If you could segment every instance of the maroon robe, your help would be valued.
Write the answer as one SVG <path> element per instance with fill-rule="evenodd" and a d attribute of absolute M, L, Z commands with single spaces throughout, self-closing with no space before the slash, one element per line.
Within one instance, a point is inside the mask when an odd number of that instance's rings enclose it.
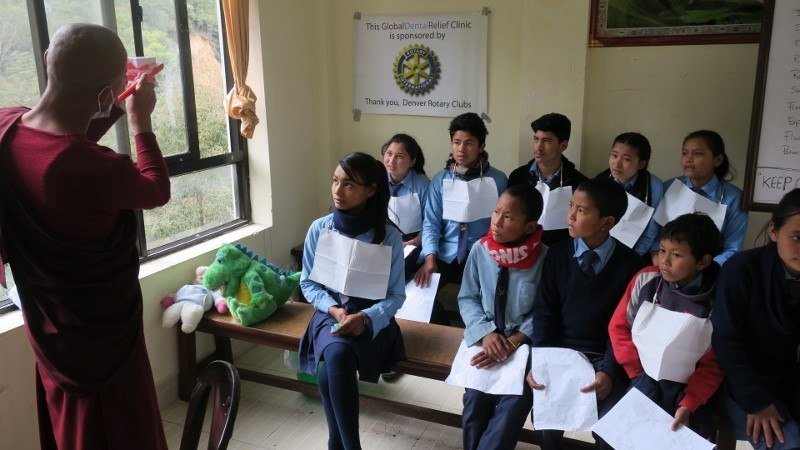
<path fill-rule="evenodd" d="M 55 134 L 27 127 L 18 122 L 26 108 L 0 108 L 0 199 L 3 203 L 0 247 L 12 267 L 22 303 L 27 332 L 36 359 L 40 436 L 42 448 L 77 449 L 167 449 L 143 334 L 141 292 L 138 280 L 139 269 L 134 209 L 156 207 L 168 202 L 170 185 L 166 166 L 153 133 L 136 134 L 137 163 L 95 143 L 123 113 L 118 108 L 109 120 L 93 121 L 86 136 Z"/>

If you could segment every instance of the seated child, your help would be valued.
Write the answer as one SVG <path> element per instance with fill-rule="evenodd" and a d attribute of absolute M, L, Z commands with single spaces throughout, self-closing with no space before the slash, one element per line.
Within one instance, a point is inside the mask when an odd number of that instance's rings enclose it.
<path fill-rule="evenodd" d="M 594 382 L 582 388 L 583 392 L 596 391 L 599 413 L 601 417 L 623 396 L 628 380 L 615 359 L 608 336 L 608 323 L 629 281 L 643 266 L 642 258 L 633 251 L 610 236 L 609 232 L 626 211 L 627 197 L 623 187 L 608 179 L 591 179 L 581 184 L 573 194 L 568 215 L 568 228 L 571 239 L 560 242 L 550 247 L 543 265 L 540 289 L 534 301 L 532 347 L 562 347 L 582 352 L 594 366 L 596 377 Z M 563 430 L 543 430 L 541 449 L 548 450 L 561 448 Z M 536 382 L 529 371 L 527 379 L 533 389 L 541 390 L 547 387 Z M 598 436 L 596 448 L 609 448 Z"/>
<path fill-rule="evenodd" d="M 647 170 L 651 153 L 651 147 L 649 141 L 644 135 L 634 132 L 625 132 L 617 136 L 614 140 L 608 162 L 609 168 L 597 175 L 597 178 L 610 178 L 622 185 L 627 193 L 649 206 L 656 209 L 664 194 L 663 181 Z M 657 264 L 658 246 L 658 225 L 652 217 L 647 226 L 633 247 L 634 251 L 645 257 L 645 264 Z"/>
<path fill-rule="evenodd" d="M 571 121 L 565 116 L 558 113 L 548 113 L 533 121 L 531 127 L 534 133 L 533 138 L 533 159 L 512 171 L 509 176 L 508 185 L 527 184 L 536 187 L 537 183 L 542 182 L 551 190 L 567 187 L 574 189 L 583 182 L 587 180 L 586 176 L 577 170 L 574 164 L 562 155 L 568 146 L 571 133 Z M 569 239 L 570 236 L 567 229 L 544 230 L 543 239 L 543 244 L 550 246 L 562 240 Z"/>
<path fill-rule="evenodd" d="M 316 220 L 311 224 L 304 243 L 303 266 L 300 288 L 315 310 L 299 348 L 300 371 L 318 375 L 318 384 L 329 431 L 328 448 L 361 449 L 358 430 L 359 416 L 358 379 L 374 383 L 399 360 L 405 359 L 403 339 L 394 316 L 405 300 L 404 266 L 401 234 L 388 220 L 387 209 L 390 195 L 385 167 L 371 156 L 363 153 L 351 153 L 341 159 L 333 174 L 332 191 L 333 213 Z M 351 253 L 362 259 L 362 269 L 348 260 Z M 369 264 L 370 274 L 363 272 L 363 264 Z M 341 247 L 346 249 L 346 256 L 336 253 Z M 370 283 L 362 282 L 367 275 Z"/>
<path fill-rule="evenodd" d="M 500 194 L 506 189 L 507 179 L 503 172 L 490 166 L 485 146 L 485 140 L 488 132 L 482 119 L 476 113 L 466 113 L 456 117 L 451 121 L 449 129 L 452 152 L 444 168 L 435 175 L 429 184 L 423 220 L 421 265 L 414 278 L 415 284 L 427 287 L 434 272 L 442 273 L 439 288 L 449 283 L 460 283 L 465 263 L 471 246 L 488 232 L 493 208 Z M 434 304 L 431 322 L 449 326 L 449 318 L 438 298 Z M 472 185 L 477 195 L 466 197 L 467 184 Z"/>
<path fill-rule="evenodd" d="M 631 379 L 631 388 L 637 388 L 675 418 L 673 429 L 685 424 L 705 438 L 710 438 L 713 432 L 708 408 L 704 406 L 717 390 L 722 381 L 723 375 L 710 344 L 711 330 L 710 317 L 719 267 L 712 258 L 721 251 L 721 236 L 712 219 L 700 213 L 682 215 L 664 226 L 660 239 L 659 266 L 646 267 L 632 279 L 609 324 L 609 333 L 616 358 Z M 707 352 L 695 355 L 695 361 L 685 361 L 678 373 L 659 374 L 659 365 L 670 350 L 659 345 L 667 336 L 654 331 L 651 324 L 684 323 L 684 327 L 674 328 L 693 343 L 708 340 Z M 644 365 L 639 355 L 641 351 L 658 354 L 658 358 Z M 693 316 L 687 317 L 664 314 L 664 310 Z M 644 315 L 637 321 L 638 314 Z"/>
<path fill-rule="evenodd" d="M 484 349 L 469 362 L 474 366 L 487 369 L 503 363 L 522 343 L 529 343 L 533 332 L 532 306 L 540 279 L 542 264 L 547 248 L 541 241 L 542 229 L 536 222 L 542 210 L 542 195 L 530 185 L 517 185 L 508 189 L 501 195 L 493 212 L 490 231 L 474 245 L 467 260 L 458 300 L 460 313 L 466 326 L 465 333 L 466 344 L 470 346 L 480 344 Z M 464 406 L 462 417 L 464 449 L 513 449 L 532 405 L 531 389 L 525 385 L 523 395 L 495 395 L 467 388 L 463 398 Z"/>
<path fill-rule="evenodd" d="M 723 267 L 720 275 L 712 318 L 713 328 L 712 345 L 726 378 L 718 395 L 720 410 L 724 412 L 731 424 L 737 439 L 748 439 L 757 450 L 768 449 L 800 449 L 800 432 L 797 427 L 800 416 L 800 394 L 798 352 L 800 341 L 800 197 L 800 189 L 794 189 L 784 196 L 773 213 L 768 226 L 769 244 L 733 255 Z"/>
<path fill-rule="evenodd" d="M 684 175 L 664 182 L 665 196 L 660 207 L 665 209 L 673 200 L 667 194 L 672 183 L 682 183 L 698 195 L 714 202 L 725 208 L 724 220 L 721 229 L 723 241 L 723 250 L 713 259 L 722 266 L 734 254 L 743 248 L 748 221 L 748 212 L 741 209 L 742 191 L 729 182 L 733 177 L 732 170 L 722 137 L 716 132 L 708 130 L 699 130 L 689 134 L 684 138 L 680 162 Z"/>

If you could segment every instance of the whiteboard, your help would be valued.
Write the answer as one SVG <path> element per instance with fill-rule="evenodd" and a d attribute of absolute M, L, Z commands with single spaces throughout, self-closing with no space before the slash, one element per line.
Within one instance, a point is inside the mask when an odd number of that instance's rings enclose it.
<path fill-rule="evenodd" d="M 751 124 L 745 185 L 746 196 L 744 207 L 750 210 L 770 211 L 786 193 L 800 185 L 800 0 L 766 0 L 765 7 Z"/>

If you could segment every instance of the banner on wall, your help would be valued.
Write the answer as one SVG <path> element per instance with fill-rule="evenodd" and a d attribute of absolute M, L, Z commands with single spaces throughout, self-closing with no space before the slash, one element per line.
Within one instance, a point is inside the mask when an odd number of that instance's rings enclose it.
<path fill-rule="evenodd" d="M 362 113 L 453 117 L 466 112 L 487 113 L 487 99 L 486 78 L 488 10 L 482 12 L 423 15 L 356 15 L 354 108 L 356 118 Z"/>

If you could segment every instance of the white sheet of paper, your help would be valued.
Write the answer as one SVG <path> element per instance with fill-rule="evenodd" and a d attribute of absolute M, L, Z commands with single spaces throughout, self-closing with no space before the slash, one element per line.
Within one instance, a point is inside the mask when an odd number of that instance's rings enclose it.
<path fill-rule="evenodd" d="M 610 231 L 610 235 L 632 249 L 635 245 L 648 225 L 651 217 L 652 217 L 655 209 L 628 193 L 627 195 L 628 205 L 626 212 L 620 220 Z"/>
<path fill-rule="evenodd" d="M 408 245 L 403 248 L 404 258 L 407 258 L 417 247 L 413 245 Z"/>
<path fill-rule="evenodd" d="M 710 216 L 720 231 L 724 222 L 727 205 L 710 200 L 694 192 L 685 185 L 680 179 L 676 179 L 671 184 L 657 208 L 653 217 L 658 224 L 662 226 L 671 221 L 684 214 L 698 212 L 702 212 Z"/>
<path fill-rule="evenodd" d="M 497 395 L 522 395 L 526 368 L 530 350 L 527 344 L 522 345 L 503 363 L 488 369 L 479 369 L 470 365 L 470 359 L 483 350 L 482 346 L 478 345 L 468 347 L 463 339 L 452 365 L 451 372 L 445 381 L 449 384 L 477 390 L 485 393 Z"/>
<path fill-rule="evenodd" d="M 467 223 L 477 220 L 490 217 L 498 200 L 497 186 L 493 178 L 486 176 L 467 181 L 447 179 L 443 179 L 443 219 L 463 223 Z"/>
<path fill-rule="evenodd" d="M 323 228 L 320 232 L 314 257 L 314 265 L 308 278 L 345 295 L 377 300 L 385 298 L 387 293 L 391 264 L 391 254 L 392 250 L 390 246 L 361 242 L 338 233 L 327 228 Z"/>
<path fill-rule="evenodd" d="M 675 419 L 667 413 L 638 390 L 634 388 L 629 391 L 611 410 L 592 427 L 592 431 L 599 435 L 614 448 L 630 450 L 712 450 L 715 445 L 701 437 L 684 425 L 676 431 L 671 431 L 671 425 Z"/>
<path fill-rule="evenodd" d="M 543 211 L 538 223 L 542 226 L 544 230 L 554 230 L 567 228 L 567 215 L 572 195 L 572 186 L 562 187 L 552 190 L 540 180 L 535 188 L 542 194 L 544 206 Z"/>
<path fill-rule="evenodd" d="M 395 313 L 395 318 L 409 320 L 426 323 L 429 323 L 441 275 L 440 273 L 432 273 L 429 287 L 426 288 L 415 285 L 414 280 L 409 281 L 405 286 L 406 298 L 402 307 Z"/>
<path fill-rule="evenodd" d="M 712 327 L 710 319 L 699 318 L 687 313 L 671 311 L 665 308 L 657 306 L 653 302 L 645 301 L 640 306 L 632 327 L 632 339 L 637 349 L 644 371 L 654 380 L 668 380 L 686 384 L 694 372 L 698 361 L 707 352 L 711 345 Z"/>
<path fill-rule="evenodd" d="M 421 230 L 423 220 L 420 201 L 419 197 L 417 193 L 412 193 L 402 196 L 396 197 L 392 196 L 389 200 L 388 211 L 389 219 L 398 226 L 399 229 L 405 234 L 416 232 Z"/>
<path fill-rule="evenodd" d="M 533 348 L 531 354 L 531 370 L 533 378 L 540 384 L 545 384 L 544 390 L 533 390 L 532 421 L 535 429 L 547 429 L 571 431 L 587 431 L 598 419 L 596 396 L 595 391 L 584 393 L 579 389 L 590 384 L 595 380 L 595 372 L 591 364 L 583 354 L 574 350 L 561 348 Z"/>

